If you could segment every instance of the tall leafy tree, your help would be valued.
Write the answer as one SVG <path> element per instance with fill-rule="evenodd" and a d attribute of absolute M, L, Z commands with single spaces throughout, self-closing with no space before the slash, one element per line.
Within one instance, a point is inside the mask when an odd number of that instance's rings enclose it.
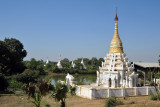
<path fill-rule="evenodd" d="M 25 68 L 24 64 L 22 62 L 24 57 L 26 57 L 27 53 L 23 46 L 23 45 L 19 40 L 12 38 L 11 39 L 5 38 L 4 41 L 0 41 L 0 49 L 1 47 L 0 54 L 0 72 L 4 73 L 5 74 L 10 75 L 23 72 Z"/>

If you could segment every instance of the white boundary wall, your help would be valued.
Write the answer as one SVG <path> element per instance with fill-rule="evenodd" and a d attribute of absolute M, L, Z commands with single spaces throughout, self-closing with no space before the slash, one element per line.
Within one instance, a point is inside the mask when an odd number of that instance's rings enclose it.
<path fill-rule="evenodd" d="M 149 94 L 155 93 L 155 88 L 153 87 L 141 87 L 125 88 L 98 88 L 100 89 L 96 88 L 81 86 L 77 86 L 76 89 L 76 95 L 80 96 L 84 98 L 93 99 L 102 98 L 115 97 L 113 96 L 117 97 L 132 96 L 151 95 Z"/>

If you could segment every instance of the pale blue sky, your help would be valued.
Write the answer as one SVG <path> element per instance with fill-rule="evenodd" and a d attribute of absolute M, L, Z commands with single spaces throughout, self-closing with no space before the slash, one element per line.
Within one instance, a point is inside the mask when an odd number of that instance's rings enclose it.
<path fill-rule="evenodd" d="M 47 56 L 51 61 L 57 61 L 61 53 L 62 58 L 68 57 L 71 61 L 79 57 L 85 57 L 89 58 L 94 57 L 100 58 L 101 57 L 105 57 L 109 50 L 110 42 L 113 36 L 114 30 L 114 19 L 116 12 L 116 7 L 118 7 L 119 27 L 119 34 L 121 39 L 123 43 L 124 50 L 128 57 L 130 61 L 138 61 L 153 62 L 157 62 L 160 51 L 160 0 L 0 0 L 0 39 L 2 40 L 6 37 L 19 39 L 23 44 L 28 53 L 26 60 L 33 58 L 46 60 Z"/>

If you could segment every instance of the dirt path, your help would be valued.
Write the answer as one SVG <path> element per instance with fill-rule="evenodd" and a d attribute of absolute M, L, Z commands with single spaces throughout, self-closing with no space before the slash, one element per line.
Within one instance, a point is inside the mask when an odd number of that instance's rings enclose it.
<path fill-rule="evenodd" d="M 26 95 L 20 95 L 18 96 L 9 94 L 7 95 L 1 95 L 0 98 L 0 107 L 35 107 L 33 103 L 31 102 L 33 101 L 32 99 L 28 100 Z M 122 98 L 117 98 L 117 100 L 120 100 L 125 104 L 118 107 L 122 107 L 154 107 L 160 107 L 160 101 L 151 101 L 148 96 L 142 96 L 138 97 L 126 97 L 126 99 Z M 66 100 L 66 106 L 69 107 L 105 107 L 106 99 L 102 99 L 92 100 L 86 99 L 76 96 L 71 96 L 69 95 Z M 46 96 L 42 98 L 41 107 L 46 107 L 46 105 L 50 105 L 50 107 L 59 107 L 60 105 L 60 103 L 56 102 L 55 101 L 51 96 Z M 133 103 L 135 104 L 130 104 Z"/>

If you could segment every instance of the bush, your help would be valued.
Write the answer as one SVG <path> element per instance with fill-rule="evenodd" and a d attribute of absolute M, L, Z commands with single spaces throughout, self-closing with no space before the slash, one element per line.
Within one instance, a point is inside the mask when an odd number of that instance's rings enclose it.
<path fill-rule="evenodd" d="M 129 102 L 129 104 L 136 104 L 134 103 L 136 102 L 133 101 Z"/>
<path fill-rule="evenodd" d="M 109 98 L 106 103 L 106 107 L 111 107 L 116 106 L 116 98 Z"/>
<path fill-rule="evenodd" d="M 154 94 L 150 95 L 150 100 L 158 100 L 158 95 Z"/>
<path fill-rule="evenodd" d="M 17 81 L 13 79 L 9 81 L 9 88 L 22 88 L 25 84 L 21 82 L 19 82 Z"/>
<path fill-rule="evenodd" d="M 37 71 L 35 71 L 27 69 L 25 71 L 17 76 L 17 81 L 19 81 L 25 83 L 33 82 L 37 82 L 37 78 L 39 77 L 39 72 Z"/>
<path fill-rule="evenodd" d="M 3 90 L 7 89 L 8 85 L 9 85 L 6 79 L 3 74 L 0 74 L 0 91 L 5 91 Z"/>
<path fill-rule="evenodd" d="M 125 104 L 121 101 L 117 101 L 116 98 L 117 97 L 111 97 L 113 98 L 109 98 L 106 103 L 106 107 L 113 107 L 117 105 L 121 105 Z"/>
<path fill-rule="evenodd" d="M 45 107 L 49 107 L 51 106 L 47 103 L 46 105 L 45 103 Z"/>
<path fill-rule="evenodd" d="M 118 102 L 116 99 L 116 105 L 124 105 L 124 103 L 123 102 L 119 100 Z"/>

